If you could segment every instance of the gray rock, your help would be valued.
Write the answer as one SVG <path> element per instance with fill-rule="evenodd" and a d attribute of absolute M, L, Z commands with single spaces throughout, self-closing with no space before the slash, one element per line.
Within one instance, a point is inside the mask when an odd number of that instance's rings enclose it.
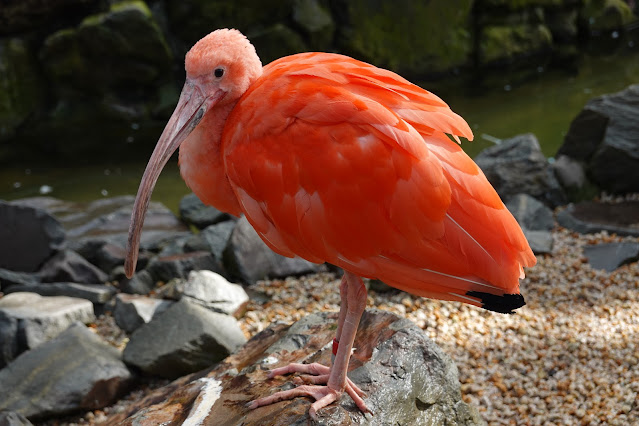
<path fill-rule="evenodd" d="M 155 286 L 155 281 L 151 275 L 147 270 L 142 270 L 134 274 L 132 278 L 124 278 L 120 283 L 120 288 L 123 292 L 133 294 L 140 294 L 144 295 L 150 293 Z"/>
<path fill-rule="evenodd" d="M 323 267 L 300 258 L 288 258 L 275 253 L 264 243 L 245 217 L 241 217 L 237 222 L 224 253 L 224 263 L 227 270 L 231 275 L 251 284 L 261 279 L 283 277 L 319 271 Z"/>
<path fill-rule="evenodd" d="M 65 239 L 64 229 L 56 219 L 43 210 L 4 202 L 0 200 L 0 242 L 0 268 L 16 271 L 34 272 L 61 247 Z"/>
<path fill-rule="evenodd" d="M 207 245 L 208 249 L 214 255 L 215 259 L 222 261 L 224 251 L 228 243 L 237 222 L 235 221 L 226 221 L 207 227 L 199 233 L 201 237 Z"/>
<path fill-rule="evenodd" d="M 527 240 L 534 254 L 548 254 L 552 253 L 553 245 L 553 241 L 552 232 L 548 231 L 540 230 L 528 230 L 530 229 L 522 229 Z"/>
<path fill-rule="evenodd" d="M 543 230 L 550 231 L 554 226 L 553 212 L 541 202 L 529 195 L 525 194 L 518 194 L 509 198 L 505 204 L 508 209 L 513 215 L 521 227 L 526 229 L 539 231 Z"/>
<path fill-rule="evenodd" d="M 186 278 L 189 272 L 195 270 L 210 270 L 218 272 L 222 272 L 222 267 L 219 261 L 216 261 L 212 254 L 208 252 L 193 252 L 167 256 L 159 256 L 151 260 L 146 270 L 148 271 L 155 281 L 162 281 L 167 282 L 174 278 Z"/>
<path fill-rule="evenodd" d="M 1 268 L 0 269 L 0 289 L 5 292 L 9 287 L 17 285 L 21 285 L 25 286 L 38 284 L 40 282 L 40 278 L 39 274 L 35 273 L 31 273 L 17 272 Z"/>
<path fill-rule="evenodd" d="M 86 284 L 100 284 L 107 281 L 108 275 L 75 252 L 70 250 L 65 250 L 58 253 L 46 262 L 40 270 L 42 282 L 70 282 Z"/>
<path fill-rule="evenodd" d="M 122 362 L 118 350 L 104 342 L 81 323 L 75 323 L 54 339 L 41 345 L 34 349 L 23 354 L 11 363 L 11 367 L 0 370 L 0 411 L 5 410 L 13 411 L 31 419 L 42 419 L 46 417 L 63 415 L 82 410 L 91 410 L 103 407 L 111 403 L 127 389 L 132 378 L 131 374 Z"/>
<path fill-rule="evenodd" d="M 87 323 L 95 320 L 94 312 L 92 303 L 86 300 L 62 296 L 54 297 L 44 297 L 34 293 L 19 292 L 8 294 L 0 300 L 0 330 L 3 330 L 5 342 L 2 346 L 4 358 L 0 359 L 0 366 L 4 366 L 20 353 L 26 350 L 32 349 L 45 342 L 54 338 L 68 328 L 70 324 L 76 321 Z M 10 342 L 15 340 L 15 344 Z M 10 350 L 6 348 L 14 348 Z"/>
<path fill-rule="evenodd" d="M 116 297 L 116 302 L 113 314 L 117 325 L 126 332 L 131 333 L 143 324 L 150 322 L 154 316 L 166 310 L 174 302 L 153 298 L 141 296 L 137 296 L 126 294 L 118 294 Z"/>
<path fill-rule="evenodd" d="M 541 150 L 536 137 L 532 134 L 523 134 L 503 141 L 499 144 L 484 150 L 477 155 L 475 160 L 491 183 L 503 199 L 507 199 L 511 196 L 521 193 L 526 193 L 538 199 L 550 207 L 555 207 L 566 203 L 566 197 L 554 174 L 550 165 Z"/>
<path fill-rule="evenodd" d="M 619 243 L 605 243 L 584 247 L 584 254 L 593 268 L 599 269 L 603 269 L 609 272 L 613 271 L 623 265 L 635 262 L 639 260 L 639 243 L 629 242 L 623 242 Z"/>
<path fill-rule="evenodd" d="M 108 285 L 90 284 L 82 284 L 62 282 L 63 283 L 49 283 L 30 285 L 18 285 L 10 287 L 5 293 L 26 292 L 35 293 L 44 296 L 65 296 L 87 300 L 95 304 L 104 304 L 111 300 L 116 291 L 114 287 Z"/>
<path fill-rule="evenodd" d="M 556 160 L 552 165 L 552 167 L 558 180 L 563 187 L 569 189 L 581 189 L 586 183 L 586 178 L 584 168 L 580 162 L 565 155 L 559 155 Z"/>
<path fill-rule="evenodd" d="M 233 217 L 228 214 L 220 211 L 211 206 L 204 205 L 195 194 L 191 193 L 182 198 L 179 205 L 180 218 L 186 223 L 194 226 L 199 229 L 203 229 L 218 222 L 227 221 Z"/>
<path fill-rule="evenodd" d="M 206 270 L 191 271 L 186 282 L 182 285 L 182 298 L 205 307 L 213 311 L 223 313 L 229 315 L 235 315 L 249 300 L 248 296 L 242 286 L 228 282 L 225 278 L 214 272 Z"/>
<path fill-rule="evenodd" d="M 580 233 L 596 233 L 602 231 L 606 231 L 624 236 L 639 236 L 639 202 L 635 201 L 631 201 L 618 203 L 601 203 L 594 201 L 586 201 L 575 204 L 571 204 L 557 214 L 556 218 L 559 225 Z"/>
<path fill-rule="evenodd" d="M 639 192 L 639 124 L 636 119 L 639 114 L 639 84 L 631 86 L 620 92 L 591 99 L 573 122 L 558 153 L 582 162 L 586 165 L 586 172 L 597 186 L 604 190 L 614 193 L 626 193 Z"/>
<path fill-rule="evenodd" d="M 125 362 L 135 366 L 148 373 L 170 378 L 174 378 L 206 368 L 223 359 L 240 347 L 246 340 L 235 319 L 230 316 L 213 312 L 184 300 L 180 300 L 150 322 L 141 326 L 132 334 L 123 354 Z"/>
<path fill-rule="evenodd" d="M 27 418 L 20 414 L 15 412 L 9 411 L 2 411 L 0 414 L 0 425 L 5 426 L 32 426 L 32 424 Z"/>

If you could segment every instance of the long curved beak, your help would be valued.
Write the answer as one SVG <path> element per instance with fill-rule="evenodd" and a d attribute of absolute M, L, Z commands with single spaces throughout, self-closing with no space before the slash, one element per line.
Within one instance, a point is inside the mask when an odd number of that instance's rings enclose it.
<path fill-rule="evenodd" d="M 198 124 L 207 112 L 224 96 L 225 92 L 218 90 L 207 97 L 197 85 L 187 79 L 177 105 L 162 134 L 153 152 L 143 175 L 133 207 L 127 242 L 127 253 L 125 261 L 125 274 L 130 278 L 134 274 L 137 261 L 142 227 L 153 189 L 161 171 L 172 155 Z"/>

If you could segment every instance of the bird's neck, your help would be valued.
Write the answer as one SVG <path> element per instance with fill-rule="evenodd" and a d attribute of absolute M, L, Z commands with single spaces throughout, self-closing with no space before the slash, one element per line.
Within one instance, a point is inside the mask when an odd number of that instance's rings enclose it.
<path fill-rule="evenodd" d="M 237 199 L 228 181 L 221 152 L 221 142 L 223 129 L 227 118 L 236 103 L 214 108 L 207 113 L 200 123 L 180 146 L 179 157 L 180 171 L 183 179 L 194 193 L 204 204 L 211 205 L 220 210 L 238 216 L 241 212 Z"/>

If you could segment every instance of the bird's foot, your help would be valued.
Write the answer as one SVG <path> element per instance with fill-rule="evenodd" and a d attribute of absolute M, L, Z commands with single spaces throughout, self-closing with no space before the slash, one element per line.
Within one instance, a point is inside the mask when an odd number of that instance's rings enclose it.
<path fill-rule="evenodd" d="M 293 381 L 299 386 L 290 390 L 278 392 L 270 396 L 253 400 L 248 404 L 248 408 L 252 409 L 301 396 L 307 396 L 316 399 L 309 411 L 310 416 L 315 420 L 317 419 L 317 411 L 322 408 L 327 406 L 340 398 L 343 392 L 342 390 L 332 388 L 327 385 L 330 374 L 330 368 L 326 366 L 316 363 L 308 364 L 292 363 L 287 366 L 271 370 L 268 375 L 268 379 L 280 375 L 284 375 L 294 373 L 302 373 L 302 376 L 298 376 Z M 372 413 L 362 398 L 366 394 L 347 377 L 346 382 L 345 390 L 353 400 L 360 410 L 365 413 Z"/>

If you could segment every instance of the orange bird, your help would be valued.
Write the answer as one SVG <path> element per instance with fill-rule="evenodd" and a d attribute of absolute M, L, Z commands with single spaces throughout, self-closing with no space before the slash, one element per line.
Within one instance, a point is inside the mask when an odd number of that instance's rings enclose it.
<path fill-rule="evenodd" d="M 468 124 L 435 95 L 386 70 L 341 55 L 324 53 L 304 53 L 281 58 L 264 67 L 250 42 L 237 30 L 222 29 L 205 36 L 185 55 L 186 81 L 176 108 L 164 130 L 145 170 L 135 203 L 129 235 L 126 275 L 134 274 L 142 224 L 151 193 L 162 168 L 178 146 L 181 175 L 200 201 L 237 216 L 244 214 L 266 244 L 281 255 L 337 265 L 345 271 L 340 287 L 341 305 L 331 367 L 314 364 L 294 364 L 271 371 L 269 377 L 296 372 L 313 375 L 312 383 L 250 402 L 250 409 L 299 396 L 314 397 L 310 415 L 338 399 L 345 390 L 363 412 L 368 411 L 361 390 L 346 376 L 355 334 L 366 304 L 367 292 L 361 277 L 376 278 L 409 293 L 430 298 L 463 302 L 506 314 L 526 304 L 518 289 L 524 268 L 537 262 L 518 224 L 475 163 L 459 148 L 459 137 L 474 138 Z"/>

